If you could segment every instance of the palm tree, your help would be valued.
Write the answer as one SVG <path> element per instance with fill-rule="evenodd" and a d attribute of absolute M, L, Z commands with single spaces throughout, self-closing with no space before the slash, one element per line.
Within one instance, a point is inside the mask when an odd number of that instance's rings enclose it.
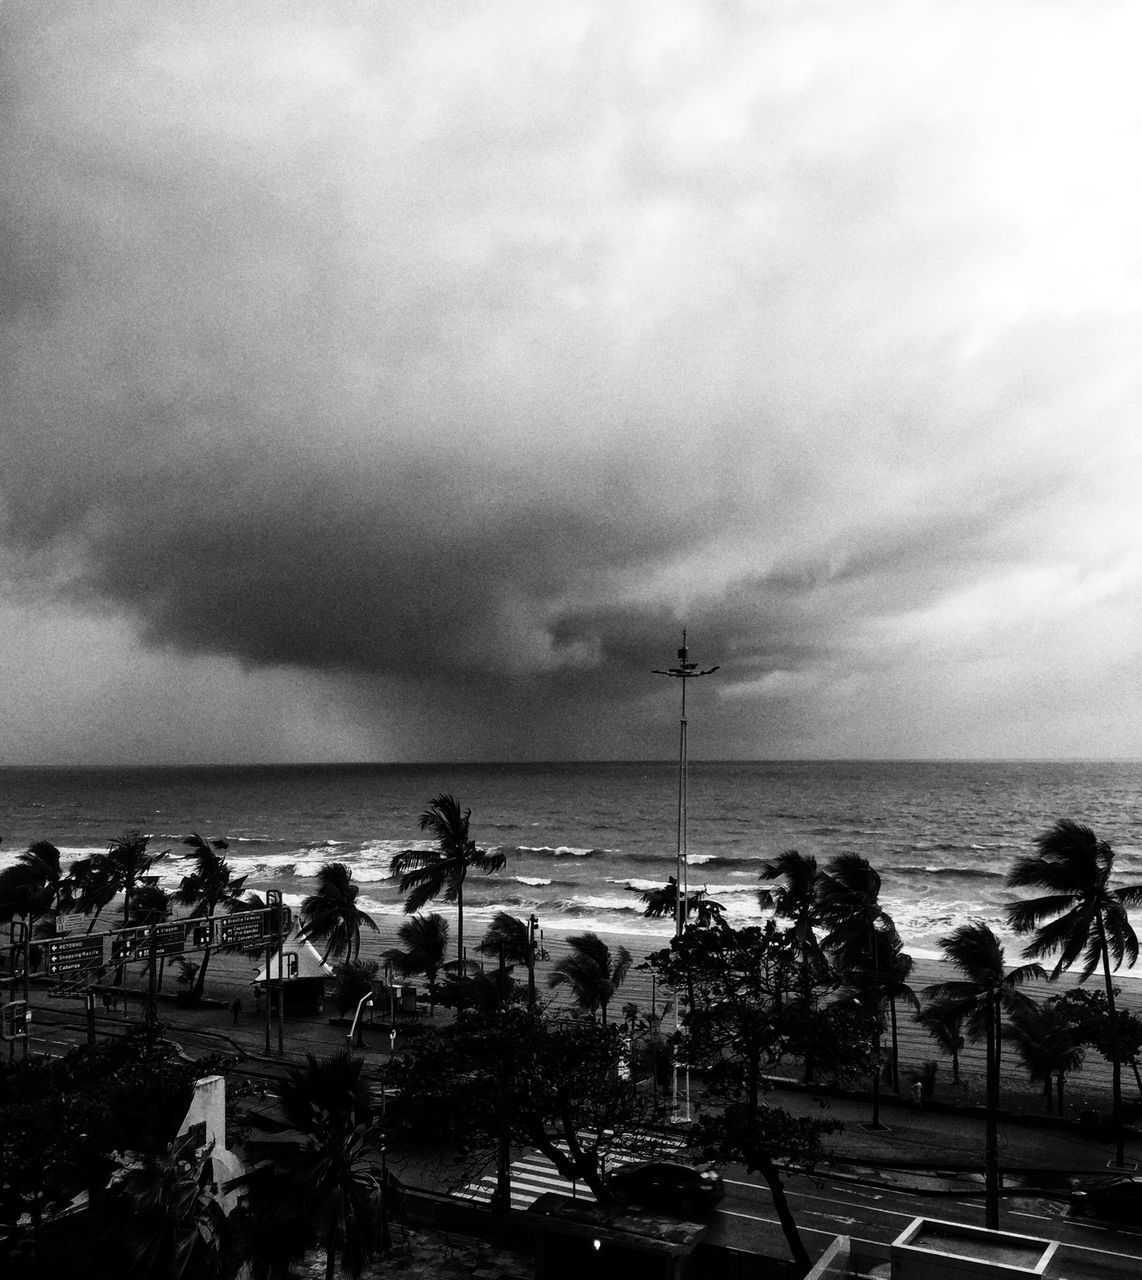
<path fill-rule="evenodd" d="M 326 1280 L 332 1280 L 338 1263 L 356 1277 L 384 1243 L 384 1218 L 382 1157 L 367 1084 L 361 1077 L 363 1061 L 343 1053 L 320 1061 L 309 1053 L 304 1067 L 291 1067 L 279 1098 L 285 1118 L 303 1139 L 297 1147 L 278 1149 L 275 1161 L 247 1176 L 253 1232 L 254 1275 L 285 1274 L 287 1266 L 315 1243 L 325 1252 Z"/>
<path fill-rule="evenodd" d="M 775 918 L 788 922 L 787 932 L 800 957 L 801 999 L 803 1009 L 809 1010 L 813 1007 L 814 974 L 822 972 L 828 964 L 815 930 L 819 922 L 818 895 L 821 879 L 815 857 L 791 849 L 783 852 L 776 861 L 765 863 L 759 877 L 763 881 L 777 882 L 772 886 L 759 888 L 757 895 L 759 906 L 764 910 L 772 910 Z M 814 1056 L 811 1050 L 806 1053 L 804 1061 L 804 1083 L 811 1083 L 814 1073 Z"/>
<path fill-rule="evenodd" d="M 59 898 L 63 881 L 60 864 L 60 850 L 48 841 L 36 841 L 18 856 L 16 862 L 0 872 L 0 922 L 6 922 L 17 916 L 23 916 L 29 931 L 33 920 L 51 910 Z"/>
<path fill-rule="evenodd" d="M 303 900 L 301 908 L 301 936 L 307 940 L 327 943 L 322 959 L 323 963 L 332 952 L 355 961 L 359 956 L 362 926 L 377 932 L 376 922 L 355 904 L 360 889 L 352 881 L 352 870 L 342 862 L 330 862 L 319 868 L 317 891 Z"/>
<path fill-rule="evenodd" d="M 165 858 L 169 850 L 154 855 L 147 852 L 149 838 L 136 830 L 130 830 L 112 840 L 105 858 L 109 881 L 114 885 L 114 891 L 123 893 L 123 926 L 127 927 L 131 914 L 131 899 L 136 887 L 147 877 L 155 863 Z"/>
<path fill-rule="evenodd" d="M 206 839 L 193 832 L 182 842 L 192 850 L 185 856 L 191 863 L 193 869 L 183 878 L 175 896 L 180 904 L 190 909 L 192 916 L 212 917 L 219 906 L 224 906 L 232 910 L 242 908 L 244 904 L 241 895 L 246 876 L 234 877 L 223 853 L 229 846 L 225 839 Z M 191 995 L 192 1000 L 197 1001 L 202 998 L 211 949 L 209 942 L 204 949 Z"/>
<path fill-rule="evenodd" d="M 530 941 L 529 929 L 526 922 L 505 912 L 498 912 L 493 917 L 476 949 L 483 955 L 502 960 L 507 968 L 528 964 Z"/>
<path fill-rule="evenodd" d="M 959 1053 L 964 1046 L 963 1028 L 964 1014 L 955 1004 L 947 1001 L 930 1001 L 919 1010 L 916 1016 L 917 1020 L 939 1047 L 952 1058 L 953 1074 L 953 1084 L 960 1085 L 959 1065 Z"/>
<path fill-rule="evenodd" d="M 89 916 L 86 933 L 93 932 L 102 910 L 112 902 L 116 893 L 116 887 L 112 880 L 106 854 L 100 854 L 72 862 L 62 886 L 61 899 L 64 909 L 73 910 Z"/>
<path fill-rule="evenodd" d="M 666 884 L 658 888 L 641 891 L 640 898 L 645 905 L 644 916 L 648 918 L 677 917 L 679 889 L 675 876 L 670 876 Z M 686 916 L 695 915 L 695 924 L 699 927 L 714 927 L 722 922 L 725 909 L 724 904 L 709 898 L 707 888 L 688 891 L 685 903 Z"/>
<path fill-rule="evenodd" d="M 1142 885 L 1111 888 L 1115 854 L 1109 843 L 1099 839 L 1091 828 L 1068 819 L 1061 819 L 1034 840 L 1039 854 L 1018 858 L 1007 877 L 1008 887 L 1047 890 L 1044 896 L 1013 902 L 1007 906 L 1008 923 L 1020 934 L 1035 932 L 1024 954 L 1037 959 L 1058 954 L 1052 978 L 1081 960 L 1080 984 L 1101 966 L 1110 1018 L 1112 1057 L 1113 1122 L 1116 1134 L 1116 1164 L 1124 1165 L 1121 1087 L 1121 1056 L 1117 1044 L 1117 1019 L 1111 975 L 1125 959 L 1131 967 L 1138 958 L 1138 941 L 1126 909 L 1142 904 Z"/>
<path fill-rule="evenodd" d="M 878 933 L 896 931 L 892 919 L 879 904 L 881 877 L 866 859 L 854 853 L 844 853 L 831 859 L 825 872 L 819 874 L 817 885 L 817 909 L 819 922 L 828 932 L 820 945 L 835 957 L 839 967 L 856 981 L 872 1010 L 872 1127 L 880 1127 L 881 1039 L 883 1022 L 882 981 L 878 966 L 880 949 L 876 942 Z"/>
<path fill-rule="evenodd" d="M 1081 1068 L 1085 1056 L 1083 1047 L 1076 1042 L 1073 1021 L 1054 999 L 1018 1012 L 1010 1020 L 1009 1027 L 1013 1034 L 1017 1052 L 1032 1082 L 1043 1084 L 1046 1111 L 1050 1115 L 1053 1105 L 1053 1094 L 1057 1099 L 1059 1116 L 1063 1115 L 1063 1098 L 1066 1075 Z"/>
<path fill-rule="evenodd" d="M 902 1000 L 915 1010 L 919 1009 L 920 1001 L 907 981 L 914 967 L 913 957 L 903 951 L 903 943 L 898 932 L 894 929 L 875 935 L 878 952 L 877 966 L 882 982 L 882 988 L 889 1002 L 891 1038 L 891 1059 L 892 1081 L 895 1092 L 900 1093 L 897 1001 Z"/>
<path fill-rule="evenodd" d="M 625 946 L 619 946 L 613 958 L 607 945 L 595 932 L 567 937 L 569 952 L 557 960 L 549 977 L 549 985 L 553 988 L 565 984 L 570 986 L 575 1004 L 591 1013 L 600 1012 L 602 1025 L 607 1025 L 607 1008 L 610 1001 L 625 979 L 632 963 L 631 954 Z"/>
<path fill-rule="evenodd" d="M 429 985 L 430 1014 L 434 1012 L 437 980 L 445 961 L 449 929 L 448 923 L 440 914 L 432 913 L 428 915 L 418 914 L 403 922 L 397 930 L 397 936 L 406 949 L 390 948 L 382 953 L 383 958 L 391 963 L 403 978 L 423 973 Z"/>
<path fill-rule="evenodd" d="M 432 834 L 437 847 L 427 850 L 408 850 L 395 855 L 390 866 L 390 876 L 399 880 L 398 891 L 405 896 L 404 911 L 409 914 L 417 912 L 431 900 L 440 897 L 457 904 L 457 965 L 462 974 L 466 966 L 463 942 L 463 899 L 464 881 L 471 868 L 488 874 L 499 871 L 507 860 L 502 853 L 491 854 L 477 848 L 469 833 L 470 809 L 463 809 L 451 794 L 441 794 L 433 799 L 419 818 L 419 828 Z"/>
<path fill-rule="evenodd" d="M 1042 966 L 1034 962 L 1006 972 L 1003 945 L 989 927 L 977 920 L 958 928 L 941 940 L 941 948 L 946 962 L 964 977 L 960 980 L 948 981 L 926 987 L 924 998 L 947 1003 L 954 1013 L 962 1016 L 971 1037 L 985 1040 L 986 1088 L 986 1139 L 985 1148 L 986 1226 L 991 1229 L 998 1229 L 1000 1175 L 999 1171 L 997 1121 L 1002 1041 L 1002 1014 L 1012 1015 L 1031 1006 L 1031 999 L 1016 989 L 1025 982 L 1045 976 Z"/>

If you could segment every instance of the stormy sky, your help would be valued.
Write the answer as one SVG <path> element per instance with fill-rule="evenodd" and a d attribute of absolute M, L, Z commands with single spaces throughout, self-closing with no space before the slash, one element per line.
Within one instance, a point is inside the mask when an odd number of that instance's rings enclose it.
<path fill-rule="evenodd" d="M 677 747 L 678 683 L 657 677 L 688 627 L 692 657 L 721 669 L 689 690 L 691 753 L 703 757 L 1142 756 L 1142 470 L 1142 200 L 1138 5 L 1087 0 L 701 0 L 462 3 L 6 0 L 0 15 L 0 752 L 6 762 L 668 758 Z"/>

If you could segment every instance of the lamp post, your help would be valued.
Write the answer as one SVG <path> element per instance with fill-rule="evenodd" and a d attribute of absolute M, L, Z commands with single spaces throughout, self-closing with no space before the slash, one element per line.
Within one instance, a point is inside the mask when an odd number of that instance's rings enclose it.
<path fill-rule="evenodd" d="M 372 992 L 370 991 L 364 994 L 358 1003 L 348 1036 L 348 1047 L 351 1052 L 353 1047 L 359 1021 L 363 1008 L 369 1008 L 373 1007 L 373 999 Z"/>
<path fill-rule="evenodd" d="M 676 872 L 675 898 L 675 938 L 682 937 L 688 913 L 688 855 L 687 850 L 688 756 L 686 702 L 686 685 L 689 680 L 712 674 L 720 668 L 699 669 L 699 664 L 689 661 L 685 627 L 681 647 L 677 650 L 678 665 L 665 669 L 654 669 L 652 673 L 678 679 L 681 684 L 681 704 L 678 789 Z M 677 1046 L 673 1071 L 673 1086 L 674 1106 L 678 1106 Z M 685 1094 L 685 1120 L 689 1122 L 689 1074 L 687 1070 Z M 676 996 L 674 1012 L 676 1043 L 679 1028 L 678 1001 Z"/>

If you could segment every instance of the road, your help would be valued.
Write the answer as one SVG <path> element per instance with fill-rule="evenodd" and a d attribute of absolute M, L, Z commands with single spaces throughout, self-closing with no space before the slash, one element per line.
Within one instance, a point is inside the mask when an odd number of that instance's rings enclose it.
<path fill-rule="evenodd" d="M 828 1177 L 791 1176 L 786 1183 L 790 1206 L 811 1255 L 816 1257 L 837 1234 L 886 1243 L 897 1237 L 912 1219 L 919 1216 L 984 1226 L 983 1197 L 953 1196 L 912 1195 L 897 1188 L 870 1187 Z M 1004 1198 L 1001 1208 L 1000 1229 L 1061 1243 L 1058 1274 L 1078 1280 L 1142 1275 L 1142 1232 L 1087 1220 L 1068 1218 L 1065 1198 L 1021 1196 Z M 739 1170 L 725 1169 L 727 1197 L 708 1221 L 709 1241 L 732 1248 L 788 1256 L 767 1184 Z"/>
<path fill-rule="evenodd" d="M 962 1194 L 947 1196 L 915 1195 L 893 1186 L 871 1186 L 836 1177 L 792 1175 L 786 1183 L 790 1204 L 811 1255 L 817 1257 L 837 1234 L 886 1243 L 894 1238 L 918 1215 L 983 1226 L 982 1193 L 972 1195 L 973 1187 L 966 1179 Z M 1142 1232 L 1085 1219 L 1068 1219 L 1066 1199 L 1043 1196 L 1004 1197 L 1001 1210 L 1002 1229 L 1062 1243 L 1059 1274 L 1074 1280 L 1099 1280 L 1142 1275 Z M 788 1252 L 767 1185 L 761 1180 L 733 1167 L 723 1170 L 728 1192 L 720 1208 L 708 1220 L 709 1240 L 727 1247 L 785 1257 Z M 86 1024 L 80 1006 L 61 1003 L 35 1012 L 29 1051 L 57 1055 L 86 1041 Z M 544 1170 L 542 1158 L 531 1154 L 516 1163 L 513 1176 L 517 1186 L 516 1207 L 522 1208 L 544 1190 L 571 1191 L 551 1170 Z M 177 1030 L 167 1030 L 190 1057 L 229 1051 L 231 1046 L 225 1030 L 187 1025 L 185 1019 Z M 239 1066 L 240 1073 L 270 1081 L 283 1077 L 286 1062 L 246 1060 Z M 99 1011 L 99 1034 L 121 1034 L 128 1025 Z M 252 1028 L 243 1028 L 248 1039 Z"/>

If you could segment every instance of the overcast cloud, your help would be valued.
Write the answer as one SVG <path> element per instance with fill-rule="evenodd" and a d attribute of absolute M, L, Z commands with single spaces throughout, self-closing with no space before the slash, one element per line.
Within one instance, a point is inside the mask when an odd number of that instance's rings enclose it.
<path fill-rule="evenodd" d="M 691 692 L 696 756 L 1142 755 L 1140 488 L 1142 205 L 1138 6 L 1080 0 L 710 3 L 287 3 L 9 0 L 0 12 L 0 412 L 3 432 L 0 746 L 7 761 L 656 757 L 675 749 L 678 688 L 648 674 L 671 659 L 685 624 L 695 657 L 722 669 Z"/>

